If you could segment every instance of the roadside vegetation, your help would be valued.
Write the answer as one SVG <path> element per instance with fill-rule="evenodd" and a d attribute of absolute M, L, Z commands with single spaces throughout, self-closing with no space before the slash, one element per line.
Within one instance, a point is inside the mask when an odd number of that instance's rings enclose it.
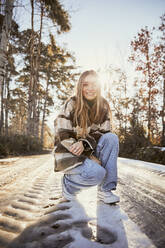
<path fill-rule="evenodd" d="M 30 153 L 41 152 L 45 149 L 53 149 L 53 134 L 47 125 L 47 120 L 52 110 L 54 111 L 61 106 L 68 96 L 72 94 L 75 83 L 80 73 L 80 69 L 76 65 L 76 59 L 71 51 L 57 41 L 57 37 L 71 30 L 69 10 L 65 9 L 60 0 L 49 1 L 45 0 L 29 0 L 29 4 L 19 0 L 0 0 L 0 157 Z M 165 164 L 165 152 L 162 147 L 165 147 L 165 24 L 165 14 L 161 14 L 159 26 L 150 28 L 146 26 L 141 28 L 135 37 L 130 42 L 130 53 L 128 58 L 130 66 L 134 68 L 134 77 L 131 81 L 123 67 L 117 68 L 112 65 L 107 66 L 104 71 L 108 78 L 104 88 L 104 94 L 110 104 L 114 118 L 114 132 L 119 136 L 120 142 L 120 156 L 129 158 L 140 159 L 147 161 Z M 17 17 L 24 10 L 28 12 L 30 16 L 28 28 L 24 28 Z"/>

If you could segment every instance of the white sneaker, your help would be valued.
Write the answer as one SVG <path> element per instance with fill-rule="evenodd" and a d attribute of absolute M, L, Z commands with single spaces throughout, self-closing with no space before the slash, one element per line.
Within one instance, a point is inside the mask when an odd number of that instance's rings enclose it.
<path fill-rule="evenodd" d="M 112 193 L 112 191 L 106 191 L 108 192 L 102 191 L 98 191 L 97 195 L 99 200 L 103 201 L 105 203 L 110 203 L 110 204 L 119 202 L 120 201 L 120 197 Z"/>

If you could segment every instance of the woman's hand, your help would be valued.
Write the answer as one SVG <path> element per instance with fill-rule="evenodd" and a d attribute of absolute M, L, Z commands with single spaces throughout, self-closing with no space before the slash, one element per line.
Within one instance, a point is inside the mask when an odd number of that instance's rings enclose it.
<path fill-rule="evenodd" d="M 70 148 L 70 152 L 75 155 L 77 156 L 81 155 L 84 150 L 83 142 L 81 141 L 74 143 Z"/>

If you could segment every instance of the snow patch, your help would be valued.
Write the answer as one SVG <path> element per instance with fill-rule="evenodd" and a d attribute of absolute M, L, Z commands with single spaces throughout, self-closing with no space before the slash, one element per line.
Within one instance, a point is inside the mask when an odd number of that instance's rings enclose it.
<path fill-rule="evenodd" d="M 165 172 L 165 167 L 164 165 L 148 162 L 147 162 L 139 160 L 129 159 L 120 157 L 119 159 L 118 157 L 118 161 L 122 162 L 122 163 L 133 166 L 135 165 L 136 166 L 146 168 L 157 171 L 164 172 Z"/>

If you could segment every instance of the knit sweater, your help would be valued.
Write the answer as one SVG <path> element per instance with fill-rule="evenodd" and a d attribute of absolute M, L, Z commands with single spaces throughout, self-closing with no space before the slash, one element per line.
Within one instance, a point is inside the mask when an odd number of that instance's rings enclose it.
<path fill-rule="evenodd" d="M 90 156 L 95 150 L 99 139 L 103 134 L 111 131 L 111 122 L 107 106 L 107 101 L 102 97 L 103 107 L 102 119 L 97 122 L 98 123 L 93 123 L 89 124 L 87 130 L 88 134 L 87 134 L 86 138 L 82 138 L 78 135 L 81 129 L 80 127 L 75 125 L 73 121 L 76 97 L 71 97 L 63 106 L 57 117 L 54 122 L 55 126 L 55 145 L 54 152 L 55 164 L 54 170 L 55 172 L 59 171 L 63 171 L 65 172 L 69 169 L 76 167 L 78 165 L 82 164 L 85 159 L 90 157 Z M 84 150 L 82 154 L 78 156 L 74 155 L 69 151 L 69 147 L 74 143 L 81 140 L 84 146 Z"/>

